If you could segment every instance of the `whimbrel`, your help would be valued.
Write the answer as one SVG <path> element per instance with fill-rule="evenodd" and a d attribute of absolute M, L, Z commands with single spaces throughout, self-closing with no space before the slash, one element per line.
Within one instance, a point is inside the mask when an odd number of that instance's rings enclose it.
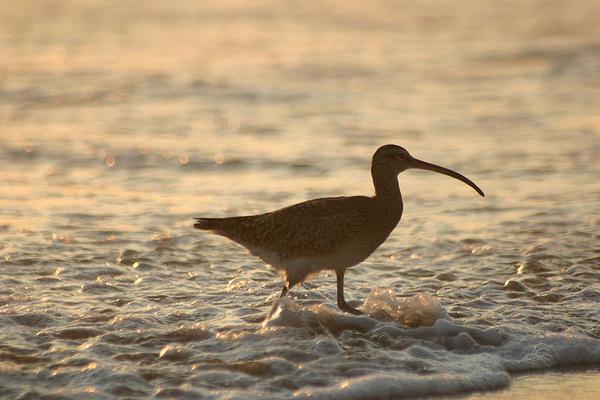
<path fill-rule="evenodd" d="M 483 191 L 473 182 L 457 172 L 413 158 L 403 147 L 389 144 L 378 148 L 372 159 L 371 172 L 376 194 L 372 197 L 360 196 L 320 198 L 303 202 L 264 214 L 222 218 L 196 218 L 195 228 L 212 231 L 241 245 L 268 264 L 283 272 L 285 281 L 281 296 L 285 296 L 289 289 L 306 279 L 308 275 L 324 270 L 334 270 L 337 277 L 337 305 L 341 310 L 354 314 L 362 313 L 345 302 L 344 294 L 344 280 L 345 270 L 362 262 L 376 250 L 387 238 L 399 222 L 403 211 L 403 203 L 396 175 L 410 168 L 415 168 L 433 171 L 458 179 L 470 186 L 483 196 Z"/>

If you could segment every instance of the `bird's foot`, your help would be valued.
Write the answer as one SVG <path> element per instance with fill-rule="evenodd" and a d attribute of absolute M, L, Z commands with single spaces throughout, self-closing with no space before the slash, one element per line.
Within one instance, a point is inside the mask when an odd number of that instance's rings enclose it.
<path fill-rule="evenodd" d="M 351 307 L 348 303 L 344 302 L 338 302 L 338 306 L 340 310 L 354 315 L 362 315 L 365 314 L 361 311 L 355 308 Z"/>

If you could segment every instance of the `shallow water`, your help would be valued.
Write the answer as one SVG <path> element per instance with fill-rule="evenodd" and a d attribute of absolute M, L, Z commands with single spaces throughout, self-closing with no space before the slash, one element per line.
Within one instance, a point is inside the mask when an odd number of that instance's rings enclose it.
<path fill-rule="evenodd" d="M 507 387 L 514 373 L 600 363 L 600 30 L 597 1 L 471 2 L 458 8 L 450 1 L 403 2 L 219 2 L 219 6 L 192 2 L 136 2 L 13 2 L 0 15 L 0 397 L 14 398 L 136 398 L 286 398 L 359 399 L 449 395 Z M 372 193 L 368 164 L 374 149 L 387 142 L 403 145 L 416 157 L 461 171 L 486 191 L 484 199 L 458 181 L 427 172 L 407 171 L 400 176 L 405 208 L 401 223 L 379 251 L 346 274 L 346 297 L 373 314 L 357 317 L 341 313 L 335 308 L 335 275 L 322 272 L 277 305 L 273 317 L 264 321 L 281 288 L 281 278 L 235 244 L 192 228 L 192 217 L 260 213 L 314 197 Z"/>

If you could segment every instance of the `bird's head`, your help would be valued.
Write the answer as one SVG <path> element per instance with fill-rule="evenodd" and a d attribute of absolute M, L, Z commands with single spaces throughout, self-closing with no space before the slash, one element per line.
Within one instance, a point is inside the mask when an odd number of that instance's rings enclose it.
<path fill-rule="evenodd" d="M 400 146 L 390 144 L 379 147 L 373 156 L 372 163 L 385 170 L 392 171 L 396 174 L 400 173 L 411 167 L 413 157 L 409 154 L 407 150 Z"/>
<path fill-rule="evenodd" d="M 373 168 L 384 171 L 389 171 L 398 174 L 408 169 L 413 168 L 434 171 L 452 177 L 461 181 L 475 189 L 480 196 L 484 196 L 484 192 L 473 182 L 464 176 L 456 172 L 446 168 L 419 160 L 411 156 L 406 149 L 400 146 L 390 144 L 379 147 L 373 156 L 372 163 Z"/>

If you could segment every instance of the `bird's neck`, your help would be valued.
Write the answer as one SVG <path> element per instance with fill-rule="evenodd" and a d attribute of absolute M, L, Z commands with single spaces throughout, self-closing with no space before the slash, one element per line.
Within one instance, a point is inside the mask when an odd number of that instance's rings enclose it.
<path fill-rule="evenodd" d="M 392 171 L 381 170 L 375 167 L 372 167 L 371 172 L 375 189 L 375 199 L 385 205 L 398 207 L 402 210 L 402 199 L 397 177 L 397 174 Z"/>

